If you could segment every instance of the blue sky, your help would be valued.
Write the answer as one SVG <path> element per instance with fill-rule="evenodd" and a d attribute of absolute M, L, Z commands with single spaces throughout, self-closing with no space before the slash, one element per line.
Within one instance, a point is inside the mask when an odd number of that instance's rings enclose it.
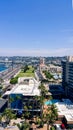
<path fill-rule="evenodd" d="M 73 17 L 72 0 L 0 0 L 0 55 L 8 55 L 8 56 L 12 55 L 35 56 L 56 56 L 69 55 L 73 55 Z"/>

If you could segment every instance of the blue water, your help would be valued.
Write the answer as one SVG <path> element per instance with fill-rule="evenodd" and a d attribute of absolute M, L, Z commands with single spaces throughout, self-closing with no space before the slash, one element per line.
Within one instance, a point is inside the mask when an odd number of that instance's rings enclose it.
<path fill-rule="evenodd" d="M 0 64 L 0 72 L 6 70 L 7 68 L 4 64 Z"/>
<path fill-rule="evenodd" d="M 54 99 L 53 100 L 49 100 L 45 102 L 45 105 L 50 105 L 54 104 L 58 102 L 60 102 L 60 100 Z"/>

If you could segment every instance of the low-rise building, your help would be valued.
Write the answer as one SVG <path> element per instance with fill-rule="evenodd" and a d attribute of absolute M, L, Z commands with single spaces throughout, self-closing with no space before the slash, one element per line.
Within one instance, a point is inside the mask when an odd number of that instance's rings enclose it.
<path fill-rule="evenodd" d="M 35 98 L 38 96 L 39 98 L 40 94 L 40 90 L 38 88 L 40 84 L 40 82 L 39 82 L 33 78 L 31 77 L 23 77 L 18 79 L 18 84 L 17 84 L 9 91 L 4 94 L 8 95 L 7 94 L 9 95 L 10 103 L 10 108 L 16 111 L 23 110 L 21 111 L 26 111 L 25 107 L 27 107 L 28 112 L 29 111 L 33 111 L 33 113 L 37 111 L 40 112 L 40 106 L 39 101 Z"/>
<path fill-rule="evenodd" d="M 71 126 L 69 125 L 73 126 L 73 102 L 72 104 L 71 100 L 67 99 L 63 99 L 63 101 L 61 102 L 55 103 L 56 107 L 57 105 L 58 113 L 58 118 L 62 120 L 65 124 Z"/>
<path fill-rule="evenodd" d="M 53 65 L 54 64 L 49 64 L 48 70 L 53 73 L 61 73 L 62 71 L 62 67 Z"/>

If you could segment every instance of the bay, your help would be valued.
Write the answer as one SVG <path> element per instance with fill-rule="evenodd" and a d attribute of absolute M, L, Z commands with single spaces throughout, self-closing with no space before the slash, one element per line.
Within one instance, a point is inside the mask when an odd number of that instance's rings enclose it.
<path fill-rule="evenodd" d="M 5 64 L 0 64 L 0 72 L 6 70 L 7 68 Z"/>

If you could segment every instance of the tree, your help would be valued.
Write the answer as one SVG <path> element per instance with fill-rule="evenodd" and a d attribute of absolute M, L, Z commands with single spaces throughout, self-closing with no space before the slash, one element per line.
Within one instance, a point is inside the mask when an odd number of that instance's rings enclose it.
<path fill-rule="evenodd" d="M 14 100 L 14 97 L 8 96 L 8 107 L 11 108 L 11 104 Z"/>
<path fill-rule="evenodd" d="M 48 92 L 48 91 L 42 83 L 39 87 L 40 91 L 41 91 L 41 95 L 45 98 Z"/>
<path fill-rule="evenodd" d="M 18 77 L 14 77 L 16 78 L 12 78 L 10 81 L 11 84 L 15 84 L 18 83 Z"/>
<path fill-rule="evenodd" d="M 43 122 L 43 117 L 42 119 L 43 115 L 43 112 L 44 100 L 46 96 L 46 95 L 48 92 L 43 84 L 42 83 L 39 87 L 39 88 L 41 92 L 41 96 L 39 97 L 39 101 L 41 108 L 41 119 Z"/>
<path fill-rule="evenodd" d="M 23 68 L 24 73 L 29 69 L 28 65 L 25 65 L 24 70 Z"/>
<path fill-rule="evenodd" d="M 2 83 L 4 81 L 1 77 L 0 79 L 0 83 Z"/>
<path fill-rule="evenodd" d="M 10 120 L 15 118 L 16 117 L 16 113 L 15 115 L 12 110 L 8 108 L 6 108 L 2 115 L 3 117 L 7 123 L 7 125 L 10 121 Z"/>
<path fill-rule="evenodd" d="M 41 119 L 42 118 L 37 118 L 36 123 L 38 125 L 40 126 L 38 127 L 43 127 L 44 123 Z"/>
<path fill-rule="evenodd" d="M 19 129 L 20 130 L 29 130 L 29 122 L 28 124 L 25 120 L 25 122 L 21 124 L 17 124 L 17 125 Z"/>
<path fill-rule="evenodd" d="M 29 118 L 30 114 L 29 110 L 28 112 L 28 108 L 29 107 L 25 106 L 24 107 L 25 115 L 24 113 L 25 118 Z"/>
<path fill-rule="evenodd" d="M 47 123 L 47 130 L 49 130 L 49 125 L 52 125 L 54 123 L 58 116 L 57 109 L 55 105 L 51 105 L 51 108 L 48 107 L 47 112 L 48 113 L 43 113 L 46 115 L 44 115 L 46 123 Z"/>
<path fill-rule="evenodd" d="M 3 87 L 1 83 L 0 85 L 0 89 L 4 88 Z"/>
<path fill-rule="evenodd" d="M 0 124 L 2 121 L 2 116 L 0 114 Z"/>
<path fill-rule="evenodd" d="M 49 100 L 52 100 L 53 98 L 50 94 L 48 97 Z"/>
<path fill-rule="evenodd" d="M 55 130 L 55 127 L 53 126 L 49 129 L 51 130 Z"/>
<path fill-rule="evenodd" d="M 58 113 L 58 111 L 55 105 L 52 104 L 51 107 L 51 113 L 52 119 L 51 123 L 52 123 L 57 119 L 58 115 L 57 111 Z"/>
<path fill-rule="evenodd" d="M 47 79 L 49 79 L 53 78 L 53 75 L 49 72 L 45 70 L 45 71 L 42 72 L 45 74 L 45 75 Z"/>

